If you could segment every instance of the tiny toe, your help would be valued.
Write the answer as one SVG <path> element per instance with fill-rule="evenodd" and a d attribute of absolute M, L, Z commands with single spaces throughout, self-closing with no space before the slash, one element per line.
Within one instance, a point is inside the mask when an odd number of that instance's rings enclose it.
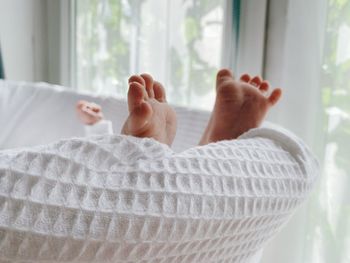
<path fill-rule="evenodd" d="M 231 70 L 225 68 L 220 70 L 219 70 L 217 74 L 216 81 L 216 88 L 218 88 L 223 82 L 228 80 L 233 79 L 233 75 L 231 71 Z"/>
<path fill-rule="evenodd" d="M 243 74 L 240 78 L 241 81 L 246 82 L 248 83 L 251 79 L 251 76 L 250 75 L 246 73 L 247 74 Z"/>
<path fill-rule="evenodd" d="M 218 79 L 228 77 L 233 78 L 233 75 L 231 70 L 226 68 L 222 68 L 224 69 L 219 70 L 217 74 L 217 77 Z"/>
<path fill-rule="evenodd" d="M 96 113 L 97 113 L 101 112 L 101 109 L 99 108 L 94 107 L 93 109 L 92 107 L 92 111 Z"/>
<path fill-rule="evenodd" d="M 267 81 L 263 81 L 260 85 L 259 90 L 263 92 L 267 92 L 270 86 L 269 82 Z"/>
<path fill-rule="evenodd" d="M 153 88 L 153 84 L 154 82 L 152 76 L 146 73 L 142 74 L 141 73 L 141 77 L 144 79 L 146 86 L 146 88 L 148 95 L 150 98 L 154 98 L 155 96 Z"/>
<path fill-rule="evenodd" d="M 282 94 L 282 90 L 279 88 L 278 88 L 274 90 L 273 91 L 269 97 L 268 96 L 268 100 L 271 106 L 275 105 L 279 100 Z"/>
<path fill-rule="evenodd" d="M 262 82 L 262 80 L 260 76 L 255 76 L 249 83 L 254 86 L 256 87 L 260 87 L 260 86 Z"/>
<path fill-rule="evenodd" d="M 156 100 L 158 100 L 160 102 L 166 102 L 166 95 L 165 90 L 163 86 L 160 82 L 156 81 L 155 80 L 153 87 L 154 92 Z"/>
<path fill-rule="evenodd" d="M 128 79 L 128 83 L 136 82 L 142 84 L 140 85 L 146 86 L 146 84 L 144 80 L 141 76 L 137 75 L 133 75 Z"/>
<path fill-rule="evenodd" d="M 137 82 L 132 82 L 129 84 L 128 97 L 128 102 L 129 112 L 131 112 L 142 103 L 143 99 L 147 96 L 144 86 Z"/>
<path fill-rule="evenodd" d="M 93 102 L 91 102 L 90 105 L 91 110 L 95 112 L 96 112 L 96 113 L 101 111 L 101 106 Z"/>

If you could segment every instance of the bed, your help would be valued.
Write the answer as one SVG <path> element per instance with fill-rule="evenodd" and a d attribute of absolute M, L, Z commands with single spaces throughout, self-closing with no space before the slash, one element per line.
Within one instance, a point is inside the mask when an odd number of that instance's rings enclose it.
<path fill-rule="evenodd" d="M 113 122 L 114 131 L 119 131 L 127 113 L 126 101 L 113 97 L 104 97 L 78 93 L 66 88 L 42 83 L 0 81 L 0 121 L 2 130 L 0 136 L 0 232 L 0 262 L 221 262 L 258 262 L 262 250 L 268 241 L 274 237 L 300 205 L 309 195 L 319 174 L 317 161 L 306 145 L 294 135 L 280 127 L 266 122 L 262 127 L 248 131 L 236 140 L 223 141 L 203 146 L 196 145 L 208 119 L 208 113 L 176 107 L 178 118 L 178 133 L 172 148 L 147 138 L 142 139 L 118 134 L 86 137 L 82 125 L 77 121 L 74 111 L 75 102 L 81 98 L 102 104 L 106 118 Z"/>

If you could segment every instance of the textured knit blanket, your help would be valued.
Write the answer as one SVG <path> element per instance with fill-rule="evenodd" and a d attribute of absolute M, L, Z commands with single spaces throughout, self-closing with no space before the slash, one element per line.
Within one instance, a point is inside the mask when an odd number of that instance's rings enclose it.
<path fill-rule="evenodd" d="M 0 151 L 0 262 L 224 262 L 251 262 L 268 240 L 272 238 L 309 194 L 318 173 L 317 163 L 303 143 L 285 131 L 271 128 L 261 128 L 250 131 L 237 140 L 225 141 L 188 149 L 180 153 L 175 153 L 168 147 L 153 140 L 117 135 L 70 139 L 44 146 Z"/>

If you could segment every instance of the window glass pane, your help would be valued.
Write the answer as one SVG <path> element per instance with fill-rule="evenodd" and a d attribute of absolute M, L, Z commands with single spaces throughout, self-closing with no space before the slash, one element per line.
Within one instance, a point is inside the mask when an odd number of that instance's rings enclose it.
<path fill-rule="evenodd" d="M 324 124 L 326 145 L 325 149 L 324 168 L 324 175 L 321 182 L 320 189 L 314 213 L 311 219 L 312 221 L 310 235 L 313 239 L 312 246 L 306 254 L 308 257 L 305 262 L 318 262 L 322 263 L 331 262 L 349 262 L 350 256 L 350 193 L 349 189 L 350 183 L 350 82 L 350 0 L 328 0 L 328 18 L 325 39 L 325 46 L 324 61 L 322 67 L 322 90 L 324 109 L 325 114 L 327 117 Z"/>
<path fill-rule="evenodd" d="M 210 109 L 214 100 L 215 86 L 215 73 L 221 64 L 224 21 L 225 0 L 204 1 L 194 0 L 145 0 L 141 1 L 131 0 L 77 0 L 76 35 L 77 54 L 76 58 L 77 82 L 78 89 L 117 95 L 125 97 L 127 90 L 127 78 L 132 74 L 137 73 L 148 72 L 165 85 L 169 101 L 175 104 L 205 109 Z"/>
<path fill-rule="evenodd" d="M 347 213 L 345 218 L 349 219 L 350 213 L 350 193 L 344 193 L 345 189 L 348 189 L 350 184 L 350 164 L 349 160 L 350 154 L 350 58 L 350 0 L 340 1 L 330 0 L 329 4 L 328 23 L 326 32 L 325 55 L 322 71 L 323 83 L 323 101 L 325 108 L 325 112 L 328 117 L 326 124 L 326 131 L 327 135 L 326 140 L 325 172 L 328 176 L 328 187 L 333 187 L 334 195 L 343 195 L 345 202 L 337 202 L 332 204 L 332 208 L 328 210 L 334 215 L 335 210 L 340 209 L 343 213 Z M 344 237 L 345 229 L 350 230 L 350 220 L 344 221 L 340 220 L 333 226 L 339 228 L 336 237 Z M 336 226 L 342 223 L 347 223 L 342 227 Z M 333 185 L 334 183 L 339 185 Z"/>

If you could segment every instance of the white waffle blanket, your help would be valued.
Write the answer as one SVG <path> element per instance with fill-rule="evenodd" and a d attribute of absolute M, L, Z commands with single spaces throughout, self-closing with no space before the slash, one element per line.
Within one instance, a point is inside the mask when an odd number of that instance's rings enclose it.
<path fill-rule="evenodd" d="M 287 220 L 295 209 L 309 194 L 317 174 L 317 165 L 307 149 L 295 139 L 278 130 L 262 128 L 247 132 L 240 140 L 225 141 L 191 149 L 176 154 L 170 148 L 153 140 L 117 135 L 65 140 L 44 146 L 0 152 L 0 262 L 204 262 L 250 262 L 254 256 Z"/>

